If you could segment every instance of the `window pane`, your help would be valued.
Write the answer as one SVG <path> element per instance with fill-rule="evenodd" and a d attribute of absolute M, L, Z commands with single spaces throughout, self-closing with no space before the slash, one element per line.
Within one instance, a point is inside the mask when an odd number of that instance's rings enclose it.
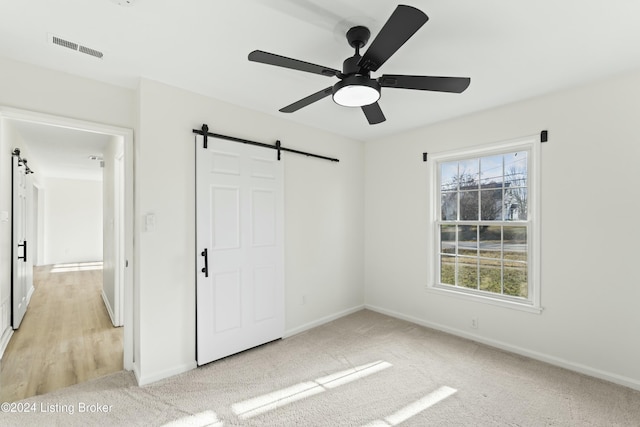
<path fill-rule="evenodd" d="M 450 192 L 446 193 L 441 193 L 441 220 L 457 220 L 457 199 L 459 193 L 455 192 Z"/>
<path fill-rule="evenodd" d="M 458 257 L 458 281 L 457 285 L 469 288 L 477 289 L 478 285 L 478 258 L 472 257 Z"/>
<path fill-rule="evenodd" d="M 479 214 L 478 201 L 479 191 L 466 191 L 460 193 L 460 220 L 478 220 Z"/>
<path fill-rule="evenodd" d="M 441 240 L 440 249 L 441 253 L 446 254 L 456 254 L 456 225 L 442 225 L 440 228 L 440 234 Z"/>
<path fill-rule="evenodd" d="M 510 153 L 504 155 L 504 164 L 505 162 L 504 173 L 505 187 L 526 187 L 528 178 L 528 167 L 527 154 L 526 150 L 521 152 Z"/>
<path fill-rule="evenodd" d="M 518 220 L 522 221 L 527 220 L 528 204 L 528 195 L 526 187 L 510 187 L 505 190 L 505 197 L 504 201 L 505 209 L 505 220 L 511 220 L 515 221 Z"/>
<path fill-rule="evenodd" d="M 455 257 L 453 256 L 441 255 L 440 260 L 440 283 L 444 284 L 455 285 Z"/>
<path fill-rule="evenodd" d="M 483 188 L 490 185 L 502 187 L 503 177 L 503 155 L 496 155 L 494 156 L 484 157 L 480 159 L 480 184 Z"/>
<path fill-rule="evenodd" d="M 481 220 L 502 220 L 502 209 L 503 205 L 502 200 L 502 189 L 497 189 L 495 190 L 484 190 L 480 192 L 481 206 Z"/>
<path fill-rule="evenodd" d="M 528 286 L 527 269 L 526 265 L 516 266 L 508 266 L 505 262 L 504 273 L 504 294 L 514 296 L 527 298 L 528 294 Z"/>
<path fill-rule="evenodd" d="M 477 226 L 459 226 L 458 245 L 458 254 L 461 255 L 473 256 L 477 256 L 478 243 L 477 236 Z"/>
<path fill-rule="evenodd" d="M 502 258 L 501 248 L 502 250 L 502 227 L 498 226 L 480 226 L 479 237 L 479 254 L 481 257 L 494 258 Z"/>
<path fill-rule="evenodd" d="M 523 262 L 527 262 L 527 232 L 526 227 L 504 227 L 504 238 L 503 248 L 504 254 L 503 256 L 505 260 Z"/>
<path fill-rule="evenodd" d="M 502 291 L 502 263 L 500 259 L 480 259 L 480 280 L 479 289 L 500 294 Z"/>
<path fill-rule="evenodd" d="M 470 159 L 459 162 L 458 178 L 460 182 L 460 190 L 469 190 L 478 189 L 479 183 L 479 159 Z"/>
<path fill-rule="evenodd" d="M 458 161 L 452 162 L 442 163 L 440 166 L 440 174 L 441 192 L 452 191 L 457 191 L 458 181 Z"/>

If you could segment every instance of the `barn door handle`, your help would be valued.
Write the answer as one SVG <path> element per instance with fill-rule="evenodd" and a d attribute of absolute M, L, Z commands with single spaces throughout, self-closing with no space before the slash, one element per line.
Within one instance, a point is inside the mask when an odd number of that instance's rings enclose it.
<path fill-rule="evenodd" d="M 205 277 L 208 277 L 208 252 L 206 248 L 201 252 L 201 256 L 205 257 L 204 258 L 204 265 L 205 265 L 201 270 L 205 275 Z"/>
<path fill-rule="evenodd" d="M 27 260 L 27 241 L 25 240 L 23 244 L 19 244 L 16 246 L 20 247 L 23 247 L 23 256 L 18 256 L 18 259 L 22 259 L 26 264 Z"/>

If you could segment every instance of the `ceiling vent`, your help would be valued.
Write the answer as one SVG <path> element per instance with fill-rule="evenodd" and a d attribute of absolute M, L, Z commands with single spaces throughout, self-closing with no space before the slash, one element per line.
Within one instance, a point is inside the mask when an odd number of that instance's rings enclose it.
<path fill-rule="evenodd" d="M 104 54 L 100 51 L 80 44 L 60 37 L 52 34 L 48 34 L 49 43 L 60 46 L 82 53 L 101 59 L 103 58 Z"/>

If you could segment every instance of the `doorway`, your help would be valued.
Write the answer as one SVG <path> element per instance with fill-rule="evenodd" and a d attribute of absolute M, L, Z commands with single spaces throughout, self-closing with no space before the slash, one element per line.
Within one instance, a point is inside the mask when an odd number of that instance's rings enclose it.
<path fill-rule="evenodd" d="M 19 132 L 15 132 L 15 126 L 37 126 L 53 130 L 83 133 L 88 136 L 101 136 L 108 139 L 105 152 L 101 153 L 104 158 L 95 158 L 92 167 L 99 168 L 101 164 L 109 169 L 109 180 L 104 186 L 111 195 L 103 197 L 103 203 L 111 213 L 103 216 L 103 225 L 105 244 L 109 241 L 113 254 L 108 260 L 111 277 L 107 279 L 113 286 L 103 288 L 102 296 L 114 326 L 123 326 L 123 357 L 122 364 L 125 370 L 131 370 L 133 366 L 133 272 L 132 264 L 133 242 L 133 130 L 95 123 L 0 107 L 0 139 L 4 140 L 0 146 L 4 148 L 16 141 L 28 147 L 28 142 L 20 139 Z M 52 259 L 47 252 L 44 236 L 47 226 L 42 214 L 44 209 L 47 190 L 40 185 L 36 185 L 30 190 L 34 196 L 34 216 L 31 222 L 33 235 L 30 245 L 31 258 L 41 265 Z M 7 299 L 8 290 L 3 287 L 0 291 L 0 301 Z M 9 335 L 8 341 L 13 331 L 1 330 L 0 334 L 4 337 Z M 37 174 L 35 156 L 30 164 Z M 63 151 L 68 148 L 61 145 L 57 151 Z M 29 147 L 34 153 L 38 147 Z M 1 356 L 4 348 L 0 348 Z M 3 152 L 0 157 L 8 154 Z M 0 344 L 6 344 L 4 339 Z"/>

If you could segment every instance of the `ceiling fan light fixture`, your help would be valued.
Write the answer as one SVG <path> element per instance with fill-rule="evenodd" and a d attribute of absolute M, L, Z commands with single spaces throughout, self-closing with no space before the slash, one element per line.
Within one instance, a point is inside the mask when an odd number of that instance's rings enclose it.
<path fill-rule="evenodd" d="M 381 94 L 381 87 L 457 93 L 463 92 L 470 85 L 470 78 L 411 75 L 383 75 L 376 79 L 370 77 L 370 73 L 375 72 L 427 22 L 429 18 L 424 12 L 412 6 L 398 5 L 362 56 L 359 51 L 366 45 L 371 34 L 365 26 L 356 26 L 349 29 L 346 34 L 349 45 L 355 49 L 355 54 L 343 61 L 342 71 L 316 64 L 259 50 L 252 51 L 247 57 L 251 61 L 331 77 L 336 77 L 341 80 L 334 85 L 325 88 L 280 109 L 284 113 L 292 113 L 323 99 L 331 94 L 335 104 L 350 107 L 360 107 L 370 125 L 380 124 L 386 120 L 378 102 Z"/>
<path fill-rule="evenodd" d="M 333 98 L 334 102 L 342 106 L 351 107 L 360 107 L 372 104 L 378 101 L 380 97 L 380 86 L 376 81 L 364 76 L 354 75 L 346 78 L 334 85 L 333 90 Z"/>

